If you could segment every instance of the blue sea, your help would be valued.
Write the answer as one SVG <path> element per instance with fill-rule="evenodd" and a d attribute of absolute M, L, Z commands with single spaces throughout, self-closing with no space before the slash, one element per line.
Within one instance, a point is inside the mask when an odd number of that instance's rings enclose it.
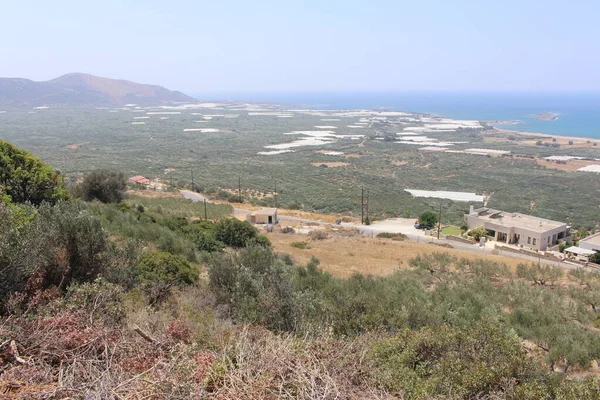
<path fill-rule="evenodd" d="M 421 92 L 417 93 L 254 93 L 232 94 L 198 94 L 198 98 L 217 100 L 239 100 L 251 102 L 268 102 L 323 109 L 377 109 L 384 108 L 390 110 L 407 111 L 432 114 L 451 118 L 487 121 L 521 121 L 517 124 L 505 125 L 494 125 L 500 128 L 528 132 L 534 132 L 579 137 L 600 138 L 600 93 L 448 93 Z M 558 115 L 558 119 L 553 121 L 538 120 L 535 115 L 544 112 L 551 112 Z"/>

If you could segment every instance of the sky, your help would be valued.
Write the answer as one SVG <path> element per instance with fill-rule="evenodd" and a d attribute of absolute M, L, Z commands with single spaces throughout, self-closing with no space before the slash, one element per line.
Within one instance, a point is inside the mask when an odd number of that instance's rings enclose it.
<path fill-rule="evenodd" d="M 47 80 L 73 71 L 160 85 L 189 93 L 227 93 L 465 91 L 539 92 L 548 91 L 600 91 L 600 0 L 550 0 L 438 0 L 383 0 L 355 1 L 351 0 L 255 1 L 152 0 L 102 1 L 3 1 L 0 29 L 0 76 Z"/>

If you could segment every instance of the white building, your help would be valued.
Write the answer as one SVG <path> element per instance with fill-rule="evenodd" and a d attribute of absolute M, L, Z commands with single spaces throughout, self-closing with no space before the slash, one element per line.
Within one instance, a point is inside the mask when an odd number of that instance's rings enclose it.
<path fill-rule="evenodd" d="M 470 229 L 484 227 L 487 231 L 489 236 L 493 236 L 496 241 L 542 251 L 554 245 L 559 241 L 570 242 L 570 237 L 569 228 L 566 223 L 555 221 L 518 213 L 510 213 L 488 208 L 484 208 L 474 209 L 472 205 L 470 211 L 466 216 L 467 224 Z"/>

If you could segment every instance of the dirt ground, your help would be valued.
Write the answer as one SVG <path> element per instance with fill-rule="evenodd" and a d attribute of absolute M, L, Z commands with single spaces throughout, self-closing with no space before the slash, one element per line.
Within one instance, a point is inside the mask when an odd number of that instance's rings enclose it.
<path fill-rule="evenodd" d="M 355 273 L 378 275 L 387 275 L 398 269 L 407 268 L 409 260 L 420 254 L 435 252 L 444 252 L 460 258 L 475 259 L 485 259 L 491 261 L 504 263 L 513 268 L 524 261 L 514 258 L 488 254 L 479 254 L 468 251 L 446 248 L 427 243 L 405 242 L 357 236 L 351 237 L 338 237 L 332 235 L 327 239 L 319 241 L 312 241 L 308 235 L 298 234 L 286 234 L 275 232 L 266 234 L 271 241 L 276 252 L 286 253 L 290 254 L 296 263 L 305 264 L 315 255 L 319 260 L 321 268 L 337 276 L 347 277 Z M 309 248 L 303 250 L 293 247 L 291 243 L 304 241 L 309 244 Z"/>
<path fill-rule="evenodd" d="M 575 171 L 583 167 L 591 165 L 596 165 L 600 164 L 600 161 L 593 161 L 579 160 L 575 159 L 569 160 L 564 164 L 555 162 L 549 160 L 541 159 L 536 159 L 537 163 L 547 168 L 556 169 L 566 171 Z"/>
<path fill-rule="evenodd" d="M 168 191 L 157 191 L 149 189 L 147 190 L 127 189 L 126 194 L 146 197 L 153 198 L 179 198 L 183 199 L 183 196 L 177 191 L 168 192 Z"/>

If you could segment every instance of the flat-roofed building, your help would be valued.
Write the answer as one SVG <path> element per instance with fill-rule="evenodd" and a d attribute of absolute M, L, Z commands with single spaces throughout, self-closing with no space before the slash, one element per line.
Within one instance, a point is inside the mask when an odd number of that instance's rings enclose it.
<path fill-rule="evenodd" d="M 278 217 L 276 208 L 262 208 L 257 211 L 247 216 L 247 220 L 254 224 L 271 224 L 273 225 L 278 223 Z"/>
<path fill-rule="evenodd" d="M 577 246 L 580 248 L 593 251 L 596 252 L 600 252 L 600 233 L 597 233 L 580 240 L 579 241 Z"/>
<path fill-rule="evenodd" d="M 474 209 L 471 205 L 471 211 L 466 215 L 467 224 L 470 229 L 484 227 L 487 231 L 488 235 L 493 237 L 497 241 L 543 251 L 561 241 L 570 242 L 570 237 L 569 228 L 566 223 L 546 219 L 518 213 L 512 213 L 496 210 L 489 208 L 482 208 Z"/>

